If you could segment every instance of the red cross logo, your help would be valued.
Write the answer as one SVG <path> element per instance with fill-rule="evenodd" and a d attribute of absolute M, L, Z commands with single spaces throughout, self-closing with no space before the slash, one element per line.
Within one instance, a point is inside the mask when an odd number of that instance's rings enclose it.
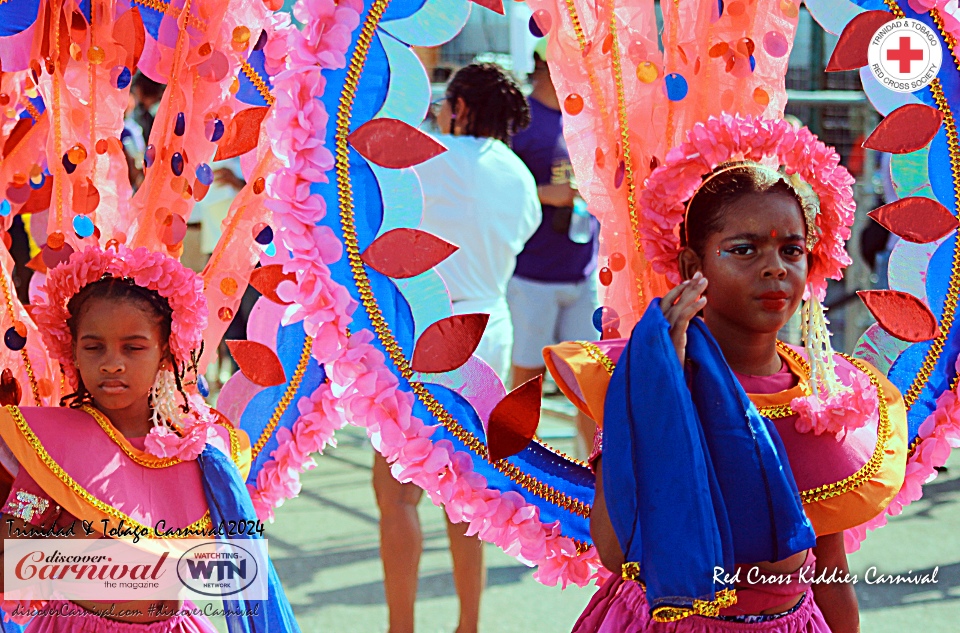
<path fill-rule="evenodd" d="M 887 51 L 887 59 L 890 61 L 899 61 L 899 72 L 902 74 L 909 74 L 911 70 L 911 61 L 922 61 L 924 57 L 923 49 L 912 49 L 910 45 L 911 37 L 902 35 L 899 39 L 899 49 L 891 49 Z"/>

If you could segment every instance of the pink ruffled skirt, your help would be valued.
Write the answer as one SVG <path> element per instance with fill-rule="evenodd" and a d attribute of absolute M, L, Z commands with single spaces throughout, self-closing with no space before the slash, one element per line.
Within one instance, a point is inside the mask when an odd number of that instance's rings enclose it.
<path fill-rule="evenodd" d="M 67 601 L 50 601 L 44 606 L 48 610 L 53 610 L 52 614 L 33 617 L 25 629 L 25 633 L 219 633 L 206 616 L 201 614 L 179 615 L 164 620 L 148 623 L 136 623 L 113 620 L 84 611 L 81 607 Z M 182 609 L 193 611 L 196 607 L 192 602 L 186 601 Z M 61 606 L 63 615 L 59 615 Z"/>
<path fill-rule="evenodd" d="M 698 616 L 691 616 L 676 622 L 662 623 L 653 621 L 644 592 L 637 583 L 625 581 L 619 578 L 612 578 L 597 591 L 575 625 L 572 633 L 743 633 L 759 631 L 774 633 L 831 633 L 813 598 L 812 592 L 808 592 L 796 610 L 771 620 L 754 623 L 728 621 Z"/>

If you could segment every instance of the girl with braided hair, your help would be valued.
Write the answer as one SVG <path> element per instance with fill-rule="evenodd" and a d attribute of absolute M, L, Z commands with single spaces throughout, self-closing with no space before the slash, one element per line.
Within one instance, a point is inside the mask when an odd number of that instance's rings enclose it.
<path fill-rule="evenodd" d="M 528 105 L 516 82 L 499 67 L 489 63 L 470 65 L 458 71 L 450 82 L 436 118 L 442 135 L 438 139 L 448 151 L 416 167 L 424 193 L 424 211 L 420 228 L 458 246 L 459 250 L 436 267 L 451 294 L 454 314 L 485 313 L 490 318 L 475 354 L 491 366 L 505 383 L 510 368 L 513 328 L 505 291 L 515 266 L 516 257 L 542 220 L 535 180 L 529 170 L 505 143 L 511 135 L 530 124 Z M 424 491 L 411 482 L 403 484 L 395 480 L 384 457 L 376 454 L 373 481 L 381 516 L 381 546 L 391 633 L 412 633 L 418 566 L 423 544 L 416 507 Z M 455 583 L 461 606 L 458 633 L 476 632 L 484 577 L 481 540 L 464 535 L 468 524 L 448 524 Z"/>

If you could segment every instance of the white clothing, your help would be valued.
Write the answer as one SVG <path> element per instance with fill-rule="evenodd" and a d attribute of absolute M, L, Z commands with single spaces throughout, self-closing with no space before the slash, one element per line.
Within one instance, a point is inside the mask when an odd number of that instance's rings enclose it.
<path fill-rule="evenodd" d="M 458 246 L 459 250 L 436 267 L 446 284 L 457 312 L 485 312 L 492 315 L 477 354 L 495 369 L 503 380 L 507 377 L 513 334 L 506 298 L 507 285 L 515 268 L 516 258 L 541 222 L 541 210 L 535 181 L 527 166 L 500 140 L 467 136 L 438 135 L 437 139 L 448 151 L 416 167 L 422 185 L 425 205 L 420 228 Z"/>

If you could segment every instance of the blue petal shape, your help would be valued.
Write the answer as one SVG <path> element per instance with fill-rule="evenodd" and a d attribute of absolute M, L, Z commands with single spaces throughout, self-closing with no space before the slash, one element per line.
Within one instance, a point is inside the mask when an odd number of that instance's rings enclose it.
<path fill-rule="evenodd" d="M 459 33 L 468 20 L 473 3 L 460 0 L 426 0 L 420 11 L 404 19 L 381 23 L 380 28 L 409 45 L 426 46 L 439 46 L 449 41 Z"/>
<path fill-rule="evenodd" d="M 418 339 L 425 329 L 435 322 L 452 315 L 452 307 L 446 286 L 442 278 L 433 268 L 415 277 L 393 280 L 397 287 L 404 297 L 410 307 L 415 328 L 414 339 Z"/>
<path fill-rule="evenodd" d="M 247 481 L 252 484 L 256 482 L 257 474 L 266 462 L 272 459 L 269 454 L 278 447 L 276 432 L 282 427 L 291 428 L 300 415 L 296 405 L 300 398 L 312 394 L 325 379 L 324 369 L 311 357 L 301 383 L 293 399 L 281 417 L 274 432 L 254 460 Z M 241 427 L 249 436 L 252 444 L 256 444 L 288 387 L 288 383 L 266 388 L 253 397 L 245 409 L 239 422 Z M 305 340 L 305 334 L 302 322 L 282 327 L 278 330 L 276 350 L 288 380 L 293 376 L 298 365 Z"/>
<path fill-rule="evenodd" d="M 269 104 L 259 90 L 250 79 L 245 71 L 238 72 L 239 88 L 236 97 L 241 102 L 254 106 L 265 106 Z M 258 50 L 253 50 L 247 58 L 247 63 L 251 71 L 255 73 L 264 84 L 266 84 L 268 91 L 272 91 L 273 87 L 264 66 L 265 62 L 265 55 L 262 49 Z"/>
<path fill-rule="evenodd" d="M 383 206 L 383 217 L 378 236 L 396 228 L 416 228 L 420 225 L 423 211 L 423 194 L 419 178 L 413 168 L 391 169 L 370 165 L 378 182 Z"/>
<path fill-rule="evenodd" d="M 17 0 L 0 4 L 0 37 L 7 37 L 23 32 L 37 21 L 40 7 L 40 0 Z M 83 0 L 87 7 L 87 15 L 89 15 L 89 0 Z"/>
<path fill-rule="evenodd" d="M 386 9 L 381 20 L 384 22 L 406 18 L 420 10 L 424 4 L 425 0 L 391 0 Z"/>
<path fill-rule="evenodd" d="M 426 117 L 431 95 L 430 83 L 425 70 L 419 59 L 411 48 L 381 30 L 376 36 L 383 47 L 389 66 L 389 84 L 384 103 L 375 117 L 396 119 L 418 128 Z"/>
<path fill-rule="evenodd" d="M 955 365 L 958 352 L 957 348 L 960 335 L 960 319 L 955 319 L 947 338 L 947 344 L 939 357 L 930 377 L 913 405 L 908 412 L 908 429 L 910 438 L 915 437 L 920 426 L 936 407 L 936 400 L 950 385 L 955 375 Z M 930 262 L 927 271 L 927 304 L 940 321 L 942 317 L 945 299 L 950 281 L 953 257 L 957 244 L 957 238 L 955 233 L 939 247 Z M 906 393 L 919 372 L 927 355 L 933 344 L 932 340 L 911 345 L 893 364 L 888 377 L 902 393 Z"/>

